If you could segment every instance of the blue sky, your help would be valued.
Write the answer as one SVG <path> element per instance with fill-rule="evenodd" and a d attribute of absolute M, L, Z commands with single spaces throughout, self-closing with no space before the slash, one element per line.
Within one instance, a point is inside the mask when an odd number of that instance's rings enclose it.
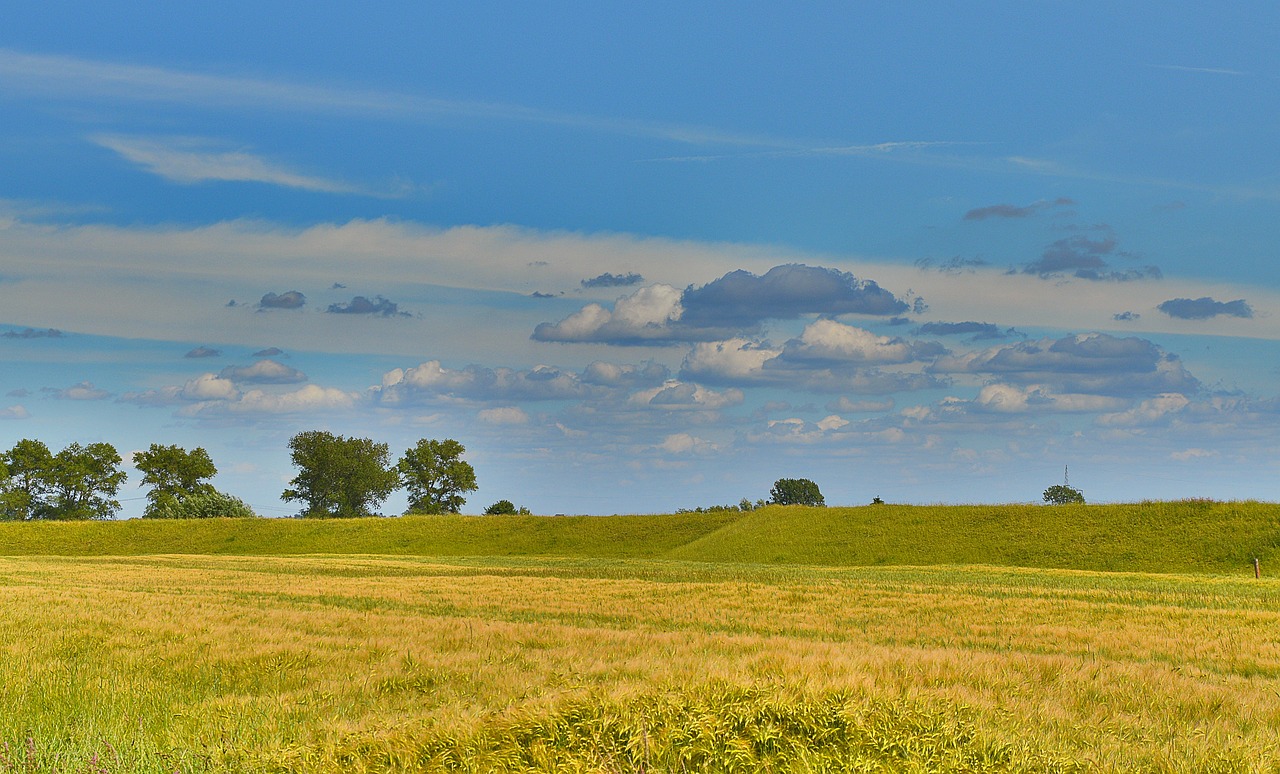
<path fill-rule="evenodd" d="M 655 512 L 765 497 L 777 477 L 812 477 L 831 503 L 1033 501 L 1070 466 L 1071 480 L 1093 501 L 1188 497 L 1280 499 L 1275 442 L 1280 425 L 1280 264 L 1273 259 L 1280 198 L 1278 10 L 1269 4 L 934 3 L 690 4 L 310 4 L 305 13 L 282 5 L 50 3 L 7 9 L 0 49 L 0 446 L 39 437 L 52 447 L 106 439 L 126 454 L 156 443 L 207 447 L 221 471 L 216 483 L 270 516 L 294 511 L 278 499 L 293 473 L 285 444 L 293 433 L 314 428 L 386 441 L 396 456 L 421 437 L 460 439 L 479 475 L 467 512 L 504 498 L 546 513 Z M 141 513 L 136 474 L 122 516 Z"/>

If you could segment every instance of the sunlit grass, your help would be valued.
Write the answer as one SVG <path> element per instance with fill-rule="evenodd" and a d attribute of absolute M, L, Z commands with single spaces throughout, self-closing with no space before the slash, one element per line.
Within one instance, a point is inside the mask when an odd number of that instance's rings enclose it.
<path fill-rule="evenodd" d="M 602 559 L 166 556 L 127 558 L 0 558 L 0 736 L 9 746 L 0 771 L 115 771 L 683 771 L 1270 771 L 1280 767 L 1280 583 L 1265 579 L 1077 572 L 975 567 L 849 569 Z"/>

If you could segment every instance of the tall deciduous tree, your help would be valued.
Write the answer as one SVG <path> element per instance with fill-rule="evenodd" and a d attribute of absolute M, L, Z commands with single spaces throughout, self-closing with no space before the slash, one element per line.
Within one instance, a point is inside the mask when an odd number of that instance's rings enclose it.
<path fill-rule="evenodd" d="M 134 454 L 133 465 L 143 473 L 142 485 L 149 485 L 153 488 L 147 493 L 148 505 L 144 513 L 144 518 L 157 518 L 182 509 L 172 507 L 179 506 L 193 495 L 213 493 L 214 489 L 206 480 L 217 474 L 217 469 L 207 451 L 200 447 L 188 451 L 176 445 L 151 444 L 148 450 Z"/>
<path fill-rule="evenodd" d="M 66 520 L 75 519 L 111 519 L 120 508 L 120 502 L 114 498 L 128 475 L 119 468 L 122 460 L 115 447 L 108 443 L 100 442 L 83 446 L 78 443 L 70 444 L 53 457 L 48 482 L 52 496 L 43 518 Z"/>
<path fill-rule="evenodd" d="M 397 466 L 403 483 L 409 494 L 408 514 L 424 514 L 457 513 L 465 503 L 462 493 L 478 490 L 474 468 L 460 457 L 466 451 L 462 444 L 452 439 L 438 440 L 422 439 L 401 458 Z"/>
<path fill-rule="evenodd" d="M 300 471 L 282 495 L 282 499 L 304 501 L 307 507 L 300 515 L 307 517 L 361 517 L 373 515 L 372 509 L 382 503 L 397 486 L 399 481 L 396 471 L 388 467 L 389 455 L 388 445 L 365 438 L 349 438 L 322 431 L 309 431 L 297 434 L 289 442 L 293 463 Z"/>
<path fill-rule="evenodd" d="M 807 479 L 779 479 L 775 483 L 771 491 L 770 503 L 781 505 L 792 505 L 825 506 L 825 501 L 816 483 Z"/>
<path fill-rule="evenodd" d="M 2 515 L 6 520 L 27 520 L 41 518 L 50 486 L 49 476 L 53 463 L 53 455 L 44 443 L 38 440 L 24 439 L 17 442 L 14 447 L 0 457 L 7 470 L 8 476 L 4 483 L 4 497 Z"/>

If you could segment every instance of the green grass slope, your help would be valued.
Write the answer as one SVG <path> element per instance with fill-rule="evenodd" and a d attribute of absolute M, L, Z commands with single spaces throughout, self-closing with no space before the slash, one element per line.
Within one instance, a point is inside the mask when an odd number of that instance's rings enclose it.
<path fill-rule="evenodd" d="M 1264 570 L 1280 574 L 1280 505 L 1255 502 L 1180 501 L 1106 505 L 895 506 L 887 505 L 841 508 L 772 507 L 759 510 L 670 552 L 668 558 L 700 561 L 845 566 L 971 564 L 1111 571 L 1174 572 L 1235 574 L 1252 571 L 1253 557 L 1261 558 Z"/>
<path fill-rule="evenodd" d="M 1109 505 L 879 506 L 832 508 L 771 507 L 748 513 L 728 512 L 616 517 L 438 516 L 348 520 L 248 519 L 165 521 L 0 523 L 0 555 L 56 555 L 71 556 L 171 554 L 248 555 L 345 554 L 626 558 L 664 558 L 700 562 L 858 566 L 986 565 L 1089 570 L 1237 574 L 1251 571 L 1253 557 L 1261 558 L 1265 574 L 1280 573 L 1280 506 L 1268 503 L 1185 501 Z"/>
<path fill-rule="evenodd" d="M 696 513 L 664 516 L 566 517 L 506 516 L 481 517 L 449 515 L 388 518 L 314 520 L 282 519 L 140 520 L 97 522 L 0 522 L 0 555 L 121 556 L 159 554 L 251 555 L 354 554 L 464 556 L 553 556 L 615 558 L 654 558 L 723 527 L 742 515 L 737 513 Z"/>

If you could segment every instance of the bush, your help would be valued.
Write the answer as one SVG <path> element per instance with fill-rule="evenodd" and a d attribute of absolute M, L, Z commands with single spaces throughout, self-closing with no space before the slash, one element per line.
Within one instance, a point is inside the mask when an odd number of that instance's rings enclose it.
<path fill-rule="evenodd" d="M 1077 489 L 1065 484 L 1051 486 L 1043 492 L 1044 502 L 1048 504 L 1081 504 L 1085 503 L 1085 499 L 1081 490 Z"/>
<path fill-rule="evenodd" d="M 253 518 L 258 516 L 247 503 L 236 497 L 211 489 L 190 494 L 181 499 L 171 496 L 165 496 L 155 501 L 143 517 L 147 518 L 182 519 L 230 518 Z"/>

